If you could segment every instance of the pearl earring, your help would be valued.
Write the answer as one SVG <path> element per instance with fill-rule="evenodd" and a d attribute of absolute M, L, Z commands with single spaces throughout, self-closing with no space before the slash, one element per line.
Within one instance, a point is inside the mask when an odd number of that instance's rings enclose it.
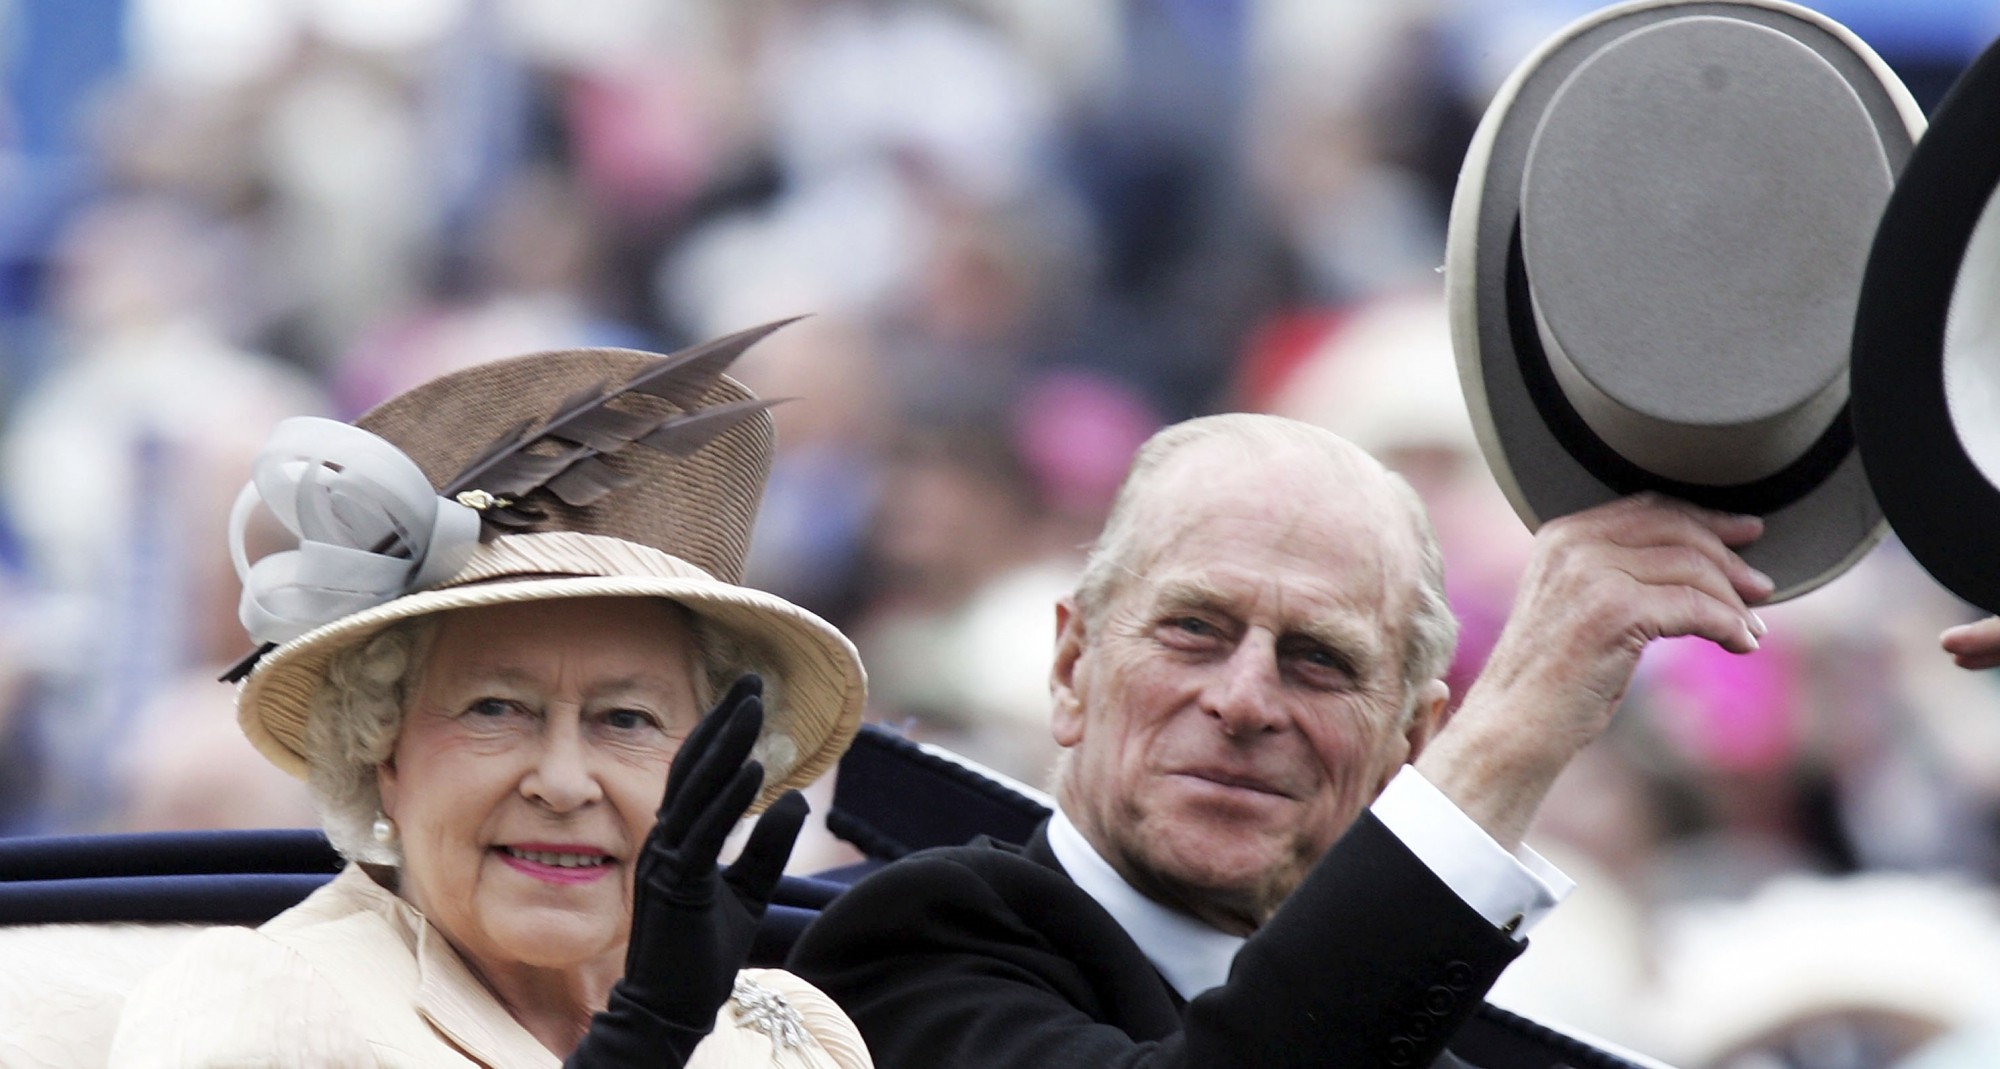
<path fill-rule="evenodd" d="M 370 827 L 372 836 L 378 843 L 386 845 L 394 842 L 397 832 L 396 826 L 392 819 L 384 814 L 379 814 Z"/>

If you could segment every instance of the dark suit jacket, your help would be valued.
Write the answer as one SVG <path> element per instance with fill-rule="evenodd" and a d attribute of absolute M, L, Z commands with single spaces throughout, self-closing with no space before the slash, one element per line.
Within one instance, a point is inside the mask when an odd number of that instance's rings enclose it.
<path fill-rule="evenodd" d="M 881 1069 L 1040 1069 L 1044 1067 L 1401 1067 L 1431 1064 L 1521 946 L 1466 906 L 1373 817 L 1364 814 L 1280 910 L 1240 951 L 1226 984 L 1184 1003 L 1108 913 L 1069 880 L 1047 846 L 1045 825 L 1024 848 L 987 840 L 913 855 L 865 879 L 832 904 L 806 932 L 789 966 L 832 996 L 854 1018 Z"/>

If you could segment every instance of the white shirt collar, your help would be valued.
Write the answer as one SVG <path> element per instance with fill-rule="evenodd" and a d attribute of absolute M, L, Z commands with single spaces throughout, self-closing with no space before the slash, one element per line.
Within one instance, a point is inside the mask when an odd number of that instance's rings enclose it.
<path fill-rule="evenodd" d="M 1203 992 L 1226 981 L 1233 958 L 1246 939 L 1222 931 L 1184 913 L 1162 905 L 1137 891 L 1094 849 L 1064 812 L 1057 808 L 1049 822 L 1047 836 L 1052 851 L 1071 879 L 1113 917 L 1182 998 L 1192 1000 Z"/>

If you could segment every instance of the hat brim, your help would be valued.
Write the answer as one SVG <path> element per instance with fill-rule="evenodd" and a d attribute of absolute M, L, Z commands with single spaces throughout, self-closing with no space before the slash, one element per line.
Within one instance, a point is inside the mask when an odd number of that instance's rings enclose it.
<path fill-rule="evenodd" d="M 1607 45 L 1643 27 L 1693 15 L 1725 16 L 1776 30 L 1812 49 L 1850 83 L 1869 116 L 1893 171 L 1900 168 L 1923 125 L 1922 112 L 1886 65 L 1848 30 L 1805 9 L 1779 2 L 1696 2 L 1643 0 L 1606 9 L 1569 26 L 1522 64 L 1499 90 L 1475 134 L 1459 179 L 1450 218 L 1446 267 L 1447 302 L 1462 386 L 1480 445 L 1498 484 L 1528 527 L 1640 491 L 1655 491 L 1711 508 L 1763 517 L 1763 536 L 1741 552 L 1746 561 L 1773 577 L 1776 601 L 1809 591 L 1845 571 L 1879 541 L 1887 529 L 1856 453 L 1845 412 L 1834 418 L 1817 442 L 1787 467 L 1753 482 L 1715 486 L 1679 481 L 1642 468 L 1602 441 L 1565 399 L 1541 345 L 1529 302 L 1520 248 L 1520 207 L 1523 178 L 1539 120 L 1568 76 Z M 1741 175 L 1718 175 L 1718 181 L 1741 181 Z M 1699 314 L 1669 307 L 1661 314 Z"/>
<path fill-rule="evenodd" d="M 1989 612 L 2000 612 L 2000 572 L 1989 549 L 2000 536 L 2000 491 L 1969 455 L 1946 393 L 1946 327 L 1975 230 L 1993 207 L 2000 184 L 2000 139 L 1993 122 L 2000 105 L 2000 45 L 1994 45 L 1970 66 L 1936 109 L 1883 213 L 1862 286 L 1852 350 L 1853 419 L 1860 455 L 1888 521 L 1912 556 L 1949 591 Z M 2000 294 L 1972 293 L 1972 300 L 2000 301 Z"/>
<path fill-rule="evenodd" d="M 653 597 L 674 601 L 746 643 L 776 677 L 775 704 L 767 710 L 765 733 L 784 732 L 797 747 L 797 759 L 783 779 L 765 785 L 754 808 L 760 810 L 786 790 L 805 786 L 836 764 L 858 730 L 865 703 L 865 677 L 857 652 L 843 634 L 817 616 L 774 595 L 704 577 L 564 576 L 520 579 L 422 591 L 347 616 L 305 634 L 269 653 L 246 681 L 237 701 L 240 727 L 259 751 L 285 772 L 302 779 L 307 776 L 306 727 L 314 696 L 325 683 L 327 665 L 338 653 L 358 645 L 395 622 L 440 612 L 500 604 L 594 597 Z"/>

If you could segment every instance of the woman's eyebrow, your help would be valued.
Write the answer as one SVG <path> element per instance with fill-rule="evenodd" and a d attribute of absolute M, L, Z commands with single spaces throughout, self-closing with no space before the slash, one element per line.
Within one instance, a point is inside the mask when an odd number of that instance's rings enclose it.
<path fill-rule="evenodd" d="M 590 699 L 597 701 L 612 700 L 637 696 L 650 698 L 671 697 L 670 691 L 675 689 L 674 682 L 664 675 L 635 674 L 597 683 L 590 688 Z"/>
<path fill-rule="evenodd" d="M 453 683 L 460 688 L 496 687 L 518 689 L 534 689 L 542 684 L 540 674 L 508 664 L 500 663 L 488 665 L 475 664 L 456 674 Z M 587 693 L 594 700 L 633 694 L 651 694 L 673 690 L 673 681 L 664 673 L 653 673 L 642 670 L 606 679 L 591 680 Z"/>
<path fill-rule="evenodd" d="M 451 673 L 447 682 L 458 688 L 475 688 L 493 685 L 508 687 L 523 687 L 533 683 L 532 674 L 522 669 L 506 663 L 486 663 L 474 662 Z"/>

